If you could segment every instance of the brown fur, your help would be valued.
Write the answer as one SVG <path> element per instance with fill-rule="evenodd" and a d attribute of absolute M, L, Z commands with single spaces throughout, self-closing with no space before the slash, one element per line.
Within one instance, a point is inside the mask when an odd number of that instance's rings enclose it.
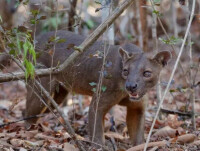
<path fill-rule="evenodd" d="M 11 29 L 12 28 L 14 24 L 13 20 L 14 14 L 15 14 L 17 10 L 17 5 L 16 7 L 17 1 L 13 0 L 7 1 L 9 0 L 0 0 L 0 15 L 2 19 L 3 22 L 0 24 L 4 27 L 3 28 L 7 29 Z M 7 65 L 8 65 L 10 61 L 10 57 L 8 55 L 4 54 L 0 54 L 0 69 L 2 69 Z M 3 52 L 3 49 L 0 43 L 0 52 Z"/>
<path fill-rule="evenodd" d="M 99 75 L 102 65 L 102 57 L 96 57 L 97 52 L 103 53 L 105 43 L 97 41 L 88 50 L 75 59 L 71 65 L 64 69 L 63 73 L 61 73 L 52 77 L 52 81 L 50 81 L 49 77 L 40 78 L 42 84 L 48 91 L 51 83 L 51 93 L 56 91 L 55 100 L 60 103 L 69 92 L 73 92 L 85 95 L 89 95 L 93 96 L 89 111 L 89 131 L 90 139 L 94 135 L 94 141 L 100 144 L 104 144 L 104 135 L 103 137 L 104 129 L 103 127 L 104 123 L 104 115 L 116 104 L 120 104 L 127 107 L 127 126 L 131 141 L 135 145 L 142 143 L 144 139 L 144 124 L 145 102 L 141 99 L 144 94 L 157 83 L 158 78 L 160 71 L 166 64 L 170 57 L 171 57 L 169 52 L 161 52 L 151 59 L 147 58 L 140 48 L 132 44 L 127 44 L 122 47 L 111 45 L 109 48 L 109 52 L 106 58 L 107 62 L 112 62 L 109 67 L 105 65 L 105 70 L 110 77 L 104 76 L 102 85 L 107 87 L 106 91 L 101 93 L 98 107 L 97 108 L 96 94 L 91 91 L 93 87 L 88 83 L 94 82 L 98 83 Z M 55 54 L 53 60 L 53 66 L 60 64 L 71 54 L 76 50 L 68 47 L 72 44 L 78 46 L 86 38 L 67 31 L 58 31 L 57 36 L 62 39 L 66 39 L 66 42 L 56 44 Z M 37 37 L 38 42 L 36 48 L 40 55 L 37 61 L 45 67 L 50 67 L 52 58 L 49 52 L 53 51 L 53 45 L 49 40 L 54 34 L 54 32 L 50 32 Z M 32 88 L 28 87 L 28 91 L 25 116 L 27 117 L 33 115 L 39 114 L 44 106 L 32 91 Z M 62 89 L 58 93 L 55 88 L 58 87 L 58 81 L 64 83 L 67 90 Z M 144 77 L 144 72 L 148 70 L 151 74 L 151 76 L 147 78 Z M 96 123 L 95 125 L 95 112 L 97 109 Z M 133 85 L 137 85 L 137 87 L 133 89 Z M 129 72 L 126 74 L 125 68 Z M 36 121 L 27 121 L 31 123 Z M 37 93 L 41 93 L 38 89 Z M 95 133 L 93 131 L 95 126 Z"/>
<path fill-rule="evenodd" d="M 17 10 L 17 1 L 15 0 L 1 0 L 0 3 L 0 14 L 3 20 L 3 24 L 4 28 L 9 29 L 13 26 L 14 22 L 13 24 L 13 17 L 14 15 Z"/>

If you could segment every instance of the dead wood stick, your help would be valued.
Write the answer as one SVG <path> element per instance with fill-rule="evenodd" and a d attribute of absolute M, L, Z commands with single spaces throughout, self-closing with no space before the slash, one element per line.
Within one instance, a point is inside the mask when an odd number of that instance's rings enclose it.
<path fill-rule="evenodd" d="M 177 114 L 181 116 L 186 116 L 191 117 L 192 115 L 192 113 L 190 112 L 182 112 L 174 110 L 170 110 L 163 108 L 161 108 L 161 111 L 165 113 L 172 114 Z"/>
<path fill-rule="evenodd" d="M 65 60 L 63 64 L 62 64 L 58 67 L 43 69 L 39 69 L 35 71 L 35 75 L 39 76 L 46 76 L 50 74 L 58 74 L 58 73 L 63 71 L 64 67 L 65 68 L 77 57 L 89 47 L 98 39 L 109 26 L 120 16 L 125 9 L 133 3 L 133 0 L 125 0 L 120 6 L 116 8 L 108 18 L 101 24 L 99 26 L 89 37 L 84 40 L 80 46 L 76 47 L 76 50 L 79 50 L 73 53 Z M 13 75 L 7 74 L 0 74 L 0 82 L 5 82 L 12 81 L 20 79 L 25 79 L 25 76 L 23 72 L 18 72 L 17 74 L 15 73 L 11 74 Z M 17 77 L 18 76 L 20 77 Z"/>
<path fill-rule="evenodd" d="M 166 141 L 160 141 L 158 142 L 152 142 L 148 143 L 148 147 L 147 145 L 148 149 L 149 147 L 153 147 L 157 146 L 158 147 L 162 147 L 166 145 L 167 145 L 168 142 Z M 144 149 L 145 145 L 145 143 L 143 144 L 141 144 L 134 147 L 128 149 L 127 151 L 140 151 Z"/>
<path fill-rule="evenodd" d="M 44 114 L 38 114 L 40 115 L 36 115 L 24 118 L 14 121 L 6 123 L 0 125 L 0 128 L 2 128 L 9 125 L 23 121 L 29 120 L 30 119 L 43 117 L 46 115 Z"/>

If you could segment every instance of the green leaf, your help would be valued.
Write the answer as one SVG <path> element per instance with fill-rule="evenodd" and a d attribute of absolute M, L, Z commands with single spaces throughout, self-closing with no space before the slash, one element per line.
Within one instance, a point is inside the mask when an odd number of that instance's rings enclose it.
<path fill-rule="evenodd" d="M 8 46 L 10 48 L 15 48 L 15 44 L 13 43 L 9 43 Z"/>
<path fill-rule="evenodd" d="M 100 4 L 101 6 L 101 2 L 96 0 L 95 1 L 96 4 Z"/>
<path fill-rule="evenodd" d="M 11 49 L 9 52 L 10 55 L 14 55 L 15 57 L 16 53 L 16 50 L 15 49 Z"/>
<path fill-rule="evenodd" d="M 85 22 L 88 28 L 89 29 L 90 29 L 94 28 L 94 24 L 95 25 L 93 21 L 89 19 L 90 20 L 88 20 Z"/>
<path fill-rule="evenodd" d="M 58 43 L 62 43 L 66 42 L 66 39 L 60 39 L 56 42 Z"/>
<path fill-rule="evenodd" d="M 170 89 L 169 92 L 172 93 L 176 92 L 176 89 Z"/>
<path fill-rule="evenodd" d="M 31 14 L 34 16 L 37 16 L 39 14 L 39 10 L 31 10 Z"/>
<path fill-rule="evenodd" d="M 55 42 L 59 40 L 61 38 L 59 37 L 51 36 L 48 41 L 49 42 Z"/>
<path fill-rule="evenodd" d="M 177 37 L 177 38 L 173 36 L 171 36 L 170 39 L 167 39 L 159 38 L 159 40 L 166 44 L 173 45 L 177 44 L 183 40 L 182 38 Z"/>
<path fill-rule="evenodd" d="M 132 34 L 128 33 L 127 36 L 128 40 L 133 40 L 133 38 Z"/>
<path fill-rule="evenodd" d="M 92 90 L 95 94 L 96 92 L 96 88 L 92 88 Z"/>
<path fill-rule="evenodd" d="M 24 56 L 23 55 L 24 59 L 27 57 L 28 47 L 29 49 L 28 42 L 27 41 L 23 44 Z"/>
<path fill-rule="evenodd" d="M 90 86 L 94 86 L 98 85 L 94 82 L 89 83 Z"/>
<path fill-rule="evenodd" d="M 154 0 L 154 2 L 153 0 L 154 4 L 160 4 L 161 0 Z"/>
<path fill-rule="evenodd" d="M 25 73 L 26 81 L 28 77 L 31 77 L 33 79 L 34 78 L 35 68 L 33 64 L 26 59 L 25 58 L 24 63 L 26 68 Z"/>
<path fill-rule="evenodd" d="M 25 0 L 27 1 L 23 1 L 23 5 L 28 5 L 29 1 L 30 0 Z M 20 4 L 20 3 L 19 2 L 19 4 Z"/>
<path fill-rule="evenodd" d="M 162 16 L 162 15 L 159 11 L 155 10 L 153 10 L 154 11 L 152 12 L 158 16 Z"/>
<path fill-rule="evenodd" d="M 24 59 L 27 58 L 27 52 L 31 53 L 30 54 L 33 58 L 34 64 L 36 64 L 36 54 L 33 46 L 31 42 L 27 40 L 26 40 L 24 44 L 23 43 L 24 55 Z"/>
<path fill-rule="evenodd" d="M 102 86 L 101 89 L 104 93 L 105 92 L 107 88 L 106 86 Z"/>
<path fill-rule="evenodd" d="M 34 25 L 36 24 L 36 20 L 35 19 L 31 19 L 30 22 L 33 26 Z"/>

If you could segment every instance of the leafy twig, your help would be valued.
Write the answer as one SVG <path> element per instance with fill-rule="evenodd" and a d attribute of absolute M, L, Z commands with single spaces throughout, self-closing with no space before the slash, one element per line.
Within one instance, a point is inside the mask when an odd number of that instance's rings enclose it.
<path fill-rule="evenodd" d="M 159 16 L 158 14 L 157 17 L 157 18 L 160 25 L 162 29 L 168 40 L 170 40 L 169 34 L 168 36 L 166 29 L 165 31 L 165 29 Z M 179 62 L 178 64 L 180 67 L 182 71 L 187 83 L 189 83 L 188 79 L 187 78 L 184 70 L 181 63 Z M 154 6 L 154 4 L 152 0 L 150 0 L 152 8 L 154 12 L 157 12 Z M 178 57 L 174 47 L 173 45 L 170 45 L 174 53 L 176 58 Z"/>

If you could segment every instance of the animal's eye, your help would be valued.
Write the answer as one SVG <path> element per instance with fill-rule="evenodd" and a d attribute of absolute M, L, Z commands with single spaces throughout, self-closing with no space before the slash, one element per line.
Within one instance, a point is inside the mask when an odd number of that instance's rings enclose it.
<path fill-rule="evenodd" d="M 124 76 L 128 76 L 129 73 L 127 69 L 123 69 L 123 74 Z"/>
<path fill-rule="evenodd" d="M 149 71 L 145 71 L 143 74 L 143 76 L 149 78 L 147 77 L 151 77 L 152 73 Z"/>

